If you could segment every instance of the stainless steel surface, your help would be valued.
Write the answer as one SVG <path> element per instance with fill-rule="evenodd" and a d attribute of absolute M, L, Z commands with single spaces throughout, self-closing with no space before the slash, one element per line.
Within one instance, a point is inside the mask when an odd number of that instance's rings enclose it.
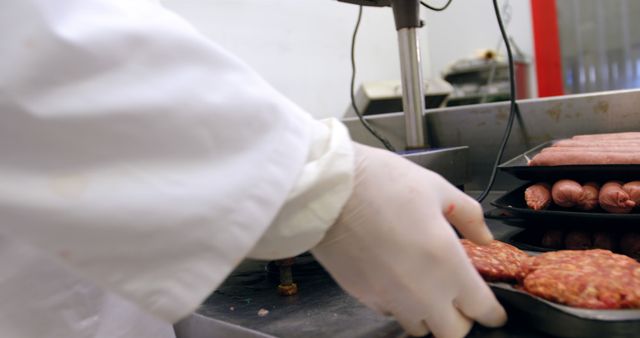
<path fill-rule="evenodd" d="M 280 296 L 275 289 L 279 282 L 279 271 L 275 265 L 259 261 L 245 260 L 235 269 L 227 279 L 197 310 L 197 314 L 231 324 L 240 328 L 253 330 L 278 337 L 282 337 L 383 338 L 396 338 L 405 337 L 401 328 L 392 318 L 381 315 L 359 303 L 356 299 L 346 294 L 313 258 L 309 253 L 296 257 L 296 264 L 292 266 L 293 275 L 300 288 L 298 295 L 287 297 Z M 268 314 L 259 316 L 259 309 L 269 310 Z M 191 338 L 191 336 L 184 336 L 178 338 Z"/>
<path fill-rule="evenodd" d="M 362 115 L 372 115 L 398 112 L 403 110 L 402 105 L 402 85 L 400 80 L 375 81 L 369 81 L 361 83 L 355 95 L 355 103 Z M 435 108 L 444 107 L 445 100 L 453 92 L 453 86 L 440 77 L 434 77 L 436 78 L 424 79 L 425 100 L 426 108 Z M 350 102 L 343 115 L 345 117 L 358 117 Z"/>
<path fill-rule="evenodd" d="M 415 27 L 399 29 L 397 33 L 400 57 L 403 101 L 403 107 L 405 119 L 406 137 L 406 148 L 423 148 L 427 145 L 425 137 L 424 120 L 423 115 L 425 111 L 423 81 L 420 52 L 417 29 Z"/>
<path fill-rule="evenodd" d="M 174 330 L 177 338 L 275 338 L 274 336 L 257 331 L 227 322 L 219 320 L 196 313 L 194 313 L 174 325 Z"/>
<path fill-rule="evenodd" d="M 640 130 L 640 89 L 615 91 L 525 100 L 519 101 L 521 116 L 517 117 L 502 161 L 508 160 L 538 144 L 549 140 L 571 136 L 575 134 Z M 432 147 L 446 147 L 469 146 L 468 161 L 471 178 L 465 188 L 476 190 L 483 189 L 489 176 L 509 114 L 509 102 L 501 102 L 430 110 L 425 112 L 425 121 L 428 128 L 429 142 Z M 366 118 L 374 127 L 387 137 L 396 148 L 403 149 L 406 145 L 402 113 L 371 116 Z M 364 129 L 356 119 L 348 118 L 344 120 L 354 140 L 368 145 L 379 146 L 377 141 Z M 499 174 L 496 181 L 495 189 L 505 190 L 523 182 L 504 174 Z"/>
<path fill-rule="evenodd" d="M 365 307 L 338 287 L 328 274 L 316 264 L 309 260 L 311 256 L 301 256 L 302 265 L 294 265 L 294 276 L 300 285 L 300 294 L 292 297 L 280 297 L 273 289 L 278 284 L 277 269 L 270 275 L 265 269 L 264 263 L 253 261 L 245 261 L 234 271 L 218 290 L 209 297 L 196 313 L 175 325 L 178 338 L 231 337 L 263 337 L 271 335 L 279 337 L 297 337 L 404 338 L 408 337 L 392 318 L 383 316 Z M 507 326 L 495 330 L 475 325 L 466 338 L 541 338 L 549 336 L 534 330 L 535 323 L 522 320 L 519 316 L 510 314 Z M 522 229 L 511 227 L 493 219 L 486 220 L 496 239 L 506 239 Z M 257 312 L 261 307 L 267 309 L 271 312 L 263 317 L 258 317 Z M 500 192 L 490 193 L 488 200 L 492 200 Z M 257 332 L 263 334 L 251 336 Z"/>
<path fill-rule="evenodd" d="M 469 151 L 469 147 L 457 147 L 417 151 L 402 155 L 404 157 L 421 166 L 429 169 L 438 173 L 454 185 L 458 186 L 462 186 L 468 181 L 469 173 L 467 159 Z"/>

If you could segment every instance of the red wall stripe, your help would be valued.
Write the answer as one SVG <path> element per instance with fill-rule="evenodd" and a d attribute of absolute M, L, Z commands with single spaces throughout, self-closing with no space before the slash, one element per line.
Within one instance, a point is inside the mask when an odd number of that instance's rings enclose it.
<path fill-rule="evenodd" d="M 557 9 L 555 0 L 531 0 L 532 17 L 536 66 L 537 81 L 538 85 L 538 96 L 542 97 L 562 95 L 563 93 L 562 69 L 559 36 Z"/>

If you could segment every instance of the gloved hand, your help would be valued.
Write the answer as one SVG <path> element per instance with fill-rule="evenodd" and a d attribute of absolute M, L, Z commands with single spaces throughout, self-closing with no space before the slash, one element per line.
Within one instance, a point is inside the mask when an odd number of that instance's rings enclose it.
<path fill-rule="evenodd" d="M 472 266 L 449 223 L 453 223 L 463 236 L 479 244 L 487 244 L 493 238 L 484 222 L 481 207 L 477 202 L 457 189 L 437 174 L 422 168 L 390 152 L 354 143 L 356 163 L 354 190 L 337 221 L 329 230 L 323 240 L 311 251 L 316 258 L 345 290 L 368 306 L 383 313 L 393 315 L 408 333 L 415 336 L 422 336 L 430 331 L 437 337 L 463 337 L 470 329 L 474 320 L 486 326 L 496 327 L 505 324 L 506 314 L 490 290 Z"/>

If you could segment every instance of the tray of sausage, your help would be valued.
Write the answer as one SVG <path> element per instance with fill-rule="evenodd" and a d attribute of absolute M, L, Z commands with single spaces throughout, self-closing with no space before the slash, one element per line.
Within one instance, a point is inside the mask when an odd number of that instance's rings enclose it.
<path fill-rule="evenodd" d="M 605 249 L 616 253 L 623 254 L 640 261 L 640 229 L 636 228 L 632 228 L 598 229 L 580 226 L 567 227 L 564 225 L 560 227 L 552 224 L 545 224 L 544 226 L 538 227 L 530 227 L 515 233 L 504 240 L 509 243 L 523 250 L 539 252 L 545 252 L 565 249 L 574 250 Z"/>
<path fill-rule="evenodd" d="M 487 282 L 507 311 L 510 317 L 517 317 L 541 331 L 560 337 L 636 337 L 640 331 L 640 263 L 628 257 L 605 250 L 565 250 L 543 253 L 529 253 L 497 240 L 484 247 L 462 239 L 462 244 L 473 265 Z"/>
<path fill-rule="evenodd" d="M 500 165 L 500 169 L 520 179 L 533 181 L 554 180 L 570 177 L 577 180 L 600 180 L 604 177 L 610 180 L 616 180 L 629 181 L 640 178 L 640 132 L 585 135 L 577 135 L 570 139 L 554 140 L 543 143 L 516 157 Z"/>
<path fill-rule="evenodd" d="M 512 224 L 527 227 L 538 224 L 542 221 L 555 224 L 564 224 L 565 228 L 573 225 L 584 226 L 600 226 L 612 227 L 636 225 L 640 222 L 640 181 L 623 182 L 617 181 L 611 181 L 600 183 L 591 181 L 582 183 L 574 180 L 565 179 L 550 183 L 527 183 L 503 195 L 491 202 L 492 205 L 507 212 L 506 218 L 520 218 L 534 222 L 516 222 Z"/>
<path fill-rule="evenodd" d="M 631 224 L 640 221 L 640 149 L 640 132 L 625 132 L 605 134 L 578 135 L 568 139 L 547 142 L 501 165 L 501 169 L 520 178 L 531 181 L 491 202 L 496 207 L 507 211 L 512 216 L 539 221 L 541 219 L 598 224 L 605 226 L 616 224 Z"/>

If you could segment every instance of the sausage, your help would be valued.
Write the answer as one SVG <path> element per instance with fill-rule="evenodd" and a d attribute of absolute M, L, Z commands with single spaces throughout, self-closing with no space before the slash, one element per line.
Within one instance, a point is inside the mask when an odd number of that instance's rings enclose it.
<path fill-rule="evenodd" d="M 539 152 L 544 153 L 554 153 L 577 152 L 587 153 L 592 152 L 601 152 L 636 153 L 640 153 L 638 149 L 633 147 L 611 146 L 604 146 L 595 145 L 591 146 L 570 146 L 566 147 L 558 146 L 545 147 Z"/>
<path fill-rule="evenodd" d="M 558 249 L 562 249 L 563 247 L 564 231 L 560 229 L 552 229 L 545 231 L 541 239 L 541 246 L 549 248 Z"/>
<path fill-rule="evenodd" d="M 599 205 L 605 210 L 612 213 L 629 213 L 635 205 L 635 202 L 630 199 L 629 195 L 622 187 L 621 181 L 612 181 L 604 184 L 600 190 L 599 197 Z"/>
<path fill-rule="evenodd" d="M 576 203 L 577 207 L 582 210 L 591 210 L 597 207 L 599 203 L 599 185 L 594 182 L 586 182 L 582 187 L 582 193 L 581 195 Z"/>
<path fill-rule="evenodd" d="M 575 250 L 581 250 L 590 249 L 592 246 L 592 241 L 591 234 L 585 231 L 569 231 L 565 237 L 564 243 L 566 249 Z"/>
<path fill-rule="evenodd" d="M 640 139 L 640 132 L 618 132 L 614 133 L 590 134 L 581 135 L 577 135 L 572 137 L 573 140 L 621 140 L 636 139 Z"/>
<path fill-rule="evenodd" d="M 640 206 L 640 181 L 633 181 L 625 184 L 623 186 L 624 191 L 628 194 L 630 199 L 636 203 L 636 206 Z"/>
<path fill-rule="evenodd" d="M 551 147 L 580 147 L 584 148 L 603 147 L 614 147 L 631 148 L 635 146 L 640 145 L 640 139 L 626 140 L 572 140 L 561 140 L 553 143 Z"/>
<path fill-rule="evenodd" d="M 568 152 L 541 152 L 535 155 L 528 163 L 529 166 L 548 166 L 571 165 L 615 164 L 640 164 L 640 152 L 618 152 L 596 151 L 590 152 L 570 151 Z M 640 143 L 636 146 L 640 148 Z"/>
<path fill-rule="evenodd" d="M 534 210 L 541 210 L 547 207 L 551 202 L 551 197 L 550 186 L 545 183 L 537 183 L 530 186 L 526 189 L 524 194 L 526 203 L 528 207 Z"/>
<path fill-rule="evenodd" d="M 598 231 L 593 233 L 593 248 L 604 249 L 612 251 L 615 249 L 616 243 L 613 234 L 606 232 Z"/>
<path fill-rule="evenodd" d="M 625 233 L 621 238 L 619 243 L 620 247 L 620 252 L 637 260 L 640 260 L 640 233 L 630 232 L 632 233 Z"/>
<path fill-rule="evenodd" d="M 572 180 L 564 179 L 558 181 L 553 185 L 551 194 L 554 203 L 559 206 L 564 207 L 571 207 L 575 206 L 577 202 L 581 197 L 583 193 L 583 189 L 581 185 L 577 182 Z"/>

